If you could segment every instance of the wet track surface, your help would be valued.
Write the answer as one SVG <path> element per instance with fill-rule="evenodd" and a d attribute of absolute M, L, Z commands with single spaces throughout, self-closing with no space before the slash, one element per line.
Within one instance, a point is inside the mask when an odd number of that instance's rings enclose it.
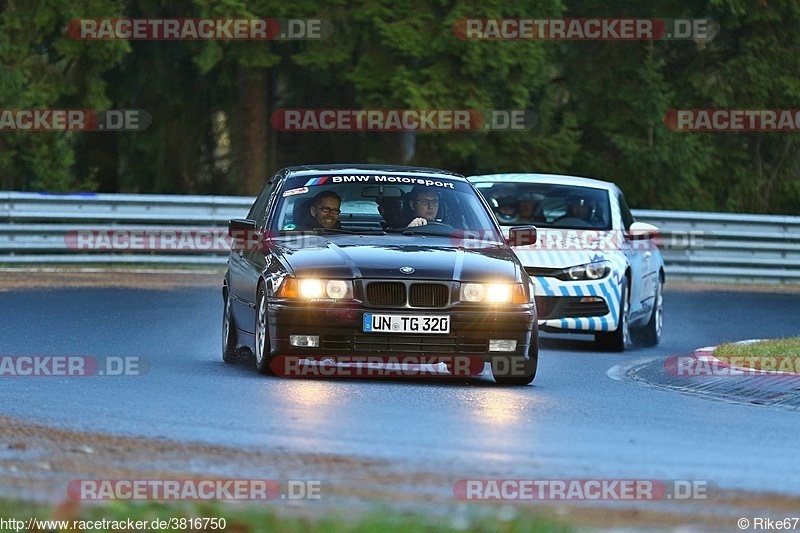
<path fill-rule="evenodd" d="M 595 352 L 590 337 L 542 336 L 539 371 L 532 387 L 498 388 L 487 374 L 471 380 L 387 380 L 365 379 L 307 380 L 270 378 L 257 375 L 250 361 L 234 366 L 223 364 L 219 354 L 222 303 L 219 290 L 209 288 L 162 290 L 84 288 L 0 292 L 0 355 L 137 356 L 146 359 L 151 369 L 143 376 L 45 377 L 0 378 L 0 414 L 43 422 L 54 427 L 207 442 L 232 446 L 342 454 L 394 460 L 414 468 L 480 471 L 494 477 L 595 477 L 710 480 L 724 488 L 778 491 L 800 495 L 800 458 L 795 451 L 798 412 L 715 401 L 670 391 L 636 386 L 609 378 L 605 372 L 616 365 L 645 357 L 664 357 L 727 341 L 797 335 L 800 295 L 670 290 L 665 291 L 665 335 L 660 347 L 613 354 Z"/>

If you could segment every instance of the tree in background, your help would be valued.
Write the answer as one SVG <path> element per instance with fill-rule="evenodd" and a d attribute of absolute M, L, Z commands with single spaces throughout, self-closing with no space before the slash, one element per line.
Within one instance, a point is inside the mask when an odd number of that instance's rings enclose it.
<path fill-rule="evenodd" d="M 557 63 L 561 65 L 570 100 L 569 104 L 583 133 L 580 152 L 570 170 L 574 173 L 617 182 L 626 193 L 629 202 L 636 207 L 656 207 L 686 209 L 711 209 L 710 202 L 704 202 L 704 178 L 717 172 L 713 147 L 702 135 L 671 132 L 662 121 L 669 108 L 684 108 L 688 102 L 679 87 L 684 82 L 685 70 L 694 68 L 694 58 L 702 44 L 691 41 L 611 41 L 607 42 L 564 42 L 559 47 Z M 646 0 L 642 1 L 574 0 L 570 5 L 569 16 L 617 17 L 668 18 L 703 18 L 708 16 L 700 2 Z"/>
<path fill-rule="evenodd" d="M 65 36 L 64 29 L 69 20 L 80 16 L 109 17 L 122 16 L 117 5 L 103 0 L 61 1 L 21 1 L 7 0 L 0 3 L 0 69 L 0 109 L 31 109 L 108 108 L 111 104 L 103 74 L 116 65 L 129 48 L 127 42 L 76 42 Z M 0 137 L 0 174 L 3 189 L 67 191 L 94 189 L 99 178 L 99 167 L 91 166 L 76 169 L 76 149 L 90 139 L 81 139 L 82 133 L 20 132 L 1 132 Z"/>
<path fill-rule="evenodd" d="M 526 17 L 533 13 L 543 17 L 558 17 L 564 9 L 558 0 L 482 2 L 479 8 L 471 2 L 407 2 L 399 0 L 380 3 L 364 2 L 358 10 L 352 10 L 350 20 L 335 21 L 353 35 L 345 41 L 352 48 L 349 54 L 353 67 L 346 77 L 354 86 L 358 108 L 459 109 L 493 110 L 512 109 L 533 109 L 540 117 L 540 126 L 531 131 L 491 132 L 421 132 L 410 137 L 413 154 L 408 161 L 414 164 L 446 168 L 464 173 L 516 171 L 537 167 L 547 170 L 565 168 L 577 150 L 577 135 L 569 118 L 559 112 L 545 43 L 532 41 L 485 41 L 456 39 L 452 29 L 457 20 L 464 18 Z M 376 141 L 369 153 L 370 160 L 385 161 L 385 154 L 391 154 L 390 162 L 405 163 L 404 153 L 391 149 L 391 144 L 401 147 L 402 134 L 371 134 Z"/>
<path fill-rule="evenodd" d="M 792 0 L 711 0 L 710 4 L 722 27 L 719 38 L 715 41 L 699 71 L 690 78 L 688 86 L 712 107 L 746 109 L 797 109 L 800 101 L 800 34 L 796 31 L 800 24 L 800 3 Z M 712 134 L 717 148 L 716 153 L 722 172 L 709 189 L 719 210 L 732 211 L 798 214 L 800 196 L 800 133 L 748 133 L 734 134 Z"/>
<path fill-rule="evenodd" d="M 154 119 L 146 131 L 122 133 L 0 132 L 0 175 L 5 189 L 62 191 L 96 189 L 101 191 L 216 194 L 254 194 L 278 167 L 302 163 L 370 162 L 405 163 L 446 168 L 467 174 L 515 171 L 572 173 L 617 181 L 635 207 L 756 212 L 795 213 L 800 197 L 798 133 L 694 133 L 669 131 L 662 121 L 668 109 L 713 108 L 762 109 L 797 107 L 800 4 L 792 0 L 493 0 L 478 6 L 467 0 L 302 1 L 287 3 L 274 0 L 130 0 L 113 4 L 101 0 L 0 1 L 1 108 L 144 108 Z M 563 17 L 711 18 L 720 21 L 721 32 L 713 41 L 589 42 L 460 40 L 451 31 L 460 18 Z M 539 119 L 534 129 L 520 132 L 304 133 L 275 131 L 268 123 L 271 113 L 280 108 L 401 109 L 531 109 Z M 258 18 L 314 18 L 332 21 L 335 31 L 328 39 L 315 41 L 72 41 L 63 32 L 68 20 L 81 17 Z"/>
<path fill-rule="evenodd" d="M 669 1 L 616 1 L 574 0 L 569 3 L 571 16 L 595 16 L 681 18 L 706 18 L 720 21 L 720 34 L 711 42 L 687 41 L 563 43 L 556 63 L 562 65 L 570 96 L 570 105 L 583 132 L 580 153 L 570 171 L 615 181 L 625 189 L 630 202 L 637 207 L 692 210 L 795 213 L 800 196 L 798 189 L 798 134 L 779 133 L 697 133 L 669 131 L 662 121 L 668 109 L 717 108 L 751 109 L 796 108 L 800 81 L 796 61 L 800 36 L 792 28 L 797 27 L 800 5 L 790 0 L 710 0 L 705 2 Z"/>

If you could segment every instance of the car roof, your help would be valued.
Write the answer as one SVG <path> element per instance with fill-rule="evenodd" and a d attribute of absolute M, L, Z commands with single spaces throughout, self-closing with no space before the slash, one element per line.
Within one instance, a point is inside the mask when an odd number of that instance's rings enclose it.
<path fill-rule="evenodd" d="M 530 173 L 509 173 L 505 174 L 494 174 L 471 176 L 467 178 L 469 182 L 476 183 L 545 183 L 556 185 L 565 185 L 580 186 L 600 189 L 612 192 L 620 192 L 620 189 L 613 183 L 590 178 L 562 175 Z"/>
<path fill-rule="evenodd" d="M 460 174 L 444 170 L 432 168 L 395 165 L 340 164 L 328 164 L 326 165 L 302 165 L 287 167 L 281 170 L 287 172 L 287 175 L 296 176 L 318 174 L 321 172 L 333 174 L 345 174 L 384 173 L 398 175 L 422 175 L 444 177 L 461 181 L 466 181 L 466 178 Z"/>

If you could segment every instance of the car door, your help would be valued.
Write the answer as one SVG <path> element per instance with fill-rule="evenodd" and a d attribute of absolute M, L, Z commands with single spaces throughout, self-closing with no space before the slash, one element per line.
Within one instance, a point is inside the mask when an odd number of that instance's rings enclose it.
<path fill-rule="evenodd" d="M 653 304 L 655 288 L 652 254 L 652 243 L 648 240 L 633 240 L 625 238 L 631 267 L 631 316 L 635 317 L 648 314 Z M 626 234 L 635 220 L 628 206 L 623 194 L 619 193 L 618 198 L 622 220 Z"/>
<path fill-rule="evenodd" d="M 260 246 L 253 246 L 253 240 L 249 244 L 241 240 L 235 240 L 229 261 L 231 275 L 230 286 L 230 293 L 232 297 L 232 310 L 238 328 L 251 333 L 254 331 L 256 287 L 260 270 L 255 270 L 259 262 L 263 267 L 264 259 L 264 254 Z M 248 214 L 247 218 L 256 222 L 257 232 L 263 233 L 267 207 L 277 179 L 273 178 L 267 184 L 257 198 Z"/>

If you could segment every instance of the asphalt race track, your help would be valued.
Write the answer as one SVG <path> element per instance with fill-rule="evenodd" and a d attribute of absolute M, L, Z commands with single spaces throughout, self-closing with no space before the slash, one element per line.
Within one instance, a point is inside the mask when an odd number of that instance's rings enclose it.
<path fill-rule="evenodd" d="M 251 360 L 231 367 L 220 359 L 221 291 L 207 287 L 164 290 L 85 288 L 0 291 L 0 355 L 68 355 L 139 357 L 149 372 L 140 376 L 50 377 L 0 377 L 0 414 L 41 422 L 54 427 L 249 447 L 389 459 L 413 467 L 480 470 L 496 477 L 594 477 L 710 480 L 723 488 L 800 494 L 800 457 L 797 452 L 797 412 L 717 401 L 615 381 L 605 373 L 616 365 L 644 357 L 664 357 L 727 341 L 798 335 L 800 294 L 786 294 L 669 289 L 665 293 L 665 331 L 662 345 L 653 349 L 632 349 L 622 354 L 595 353 L 589 337 L 542 336 L 539 371 L 532 386 L 517 388 L 497 387 L 487 374 L 468 380 L 284 379 L 257 375 Z"/>

